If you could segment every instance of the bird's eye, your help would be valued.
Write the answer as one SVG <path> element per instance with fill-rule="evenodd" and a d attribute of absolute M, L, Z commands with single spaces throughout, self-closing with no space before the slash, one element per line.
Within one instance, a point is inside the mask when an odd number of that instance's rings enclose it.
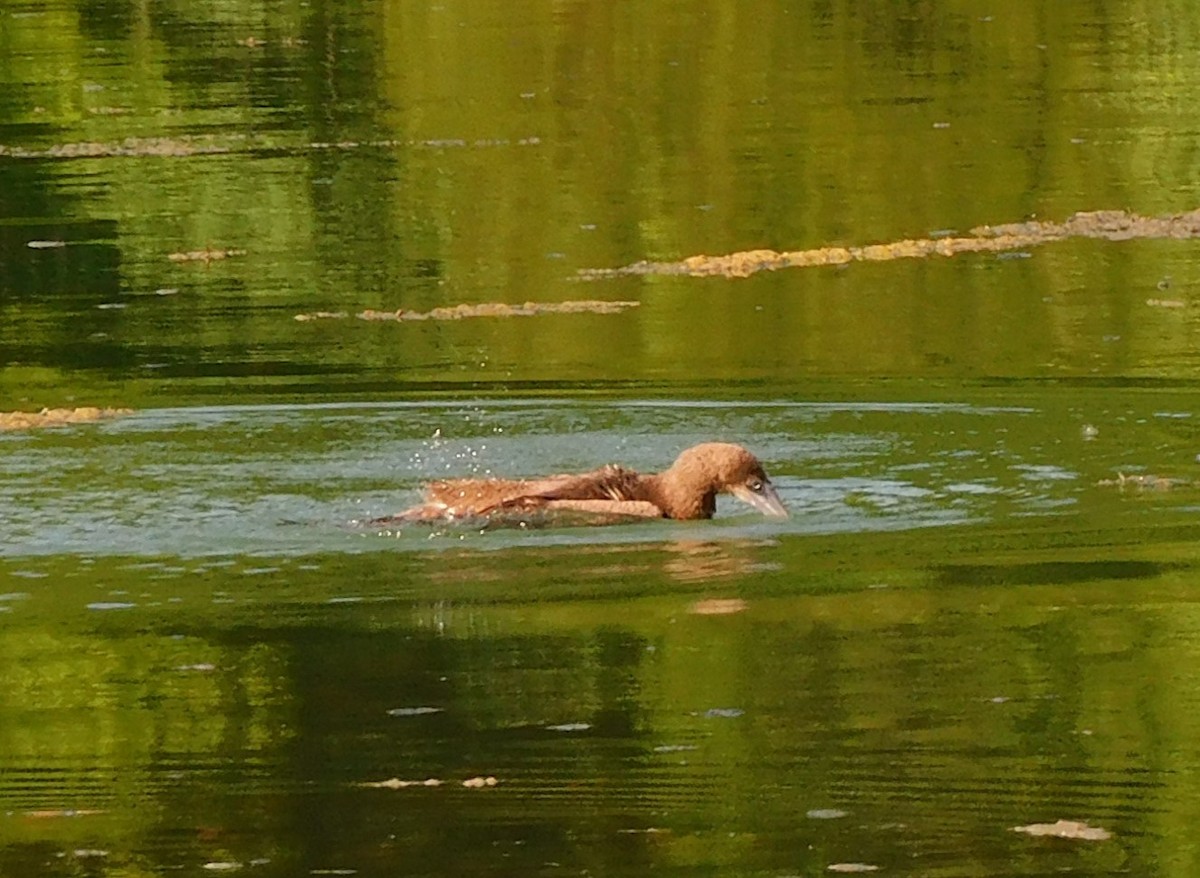
<path fill-rule="evenodd" d="M 754 480 L 749 483 L 748 488 L 749 486 L 750 490 L 756 493 L 760 493 L 763 488 L 763 482 L 759 480 Z"/>

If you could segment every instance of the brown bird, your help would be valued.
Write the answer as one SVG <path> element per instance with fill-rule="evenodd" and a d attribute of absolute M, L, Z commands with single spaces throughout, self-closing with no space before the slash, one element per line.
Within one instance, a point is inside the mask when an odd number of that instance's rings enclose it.
<path fill-rule="evenodd" d="M 586 473 L 557 475 L 536 479 L 458 479 L 435 482 L 426 487 L 425 502 L 388 518 L 376 520 L 375 524 L 454 520 L 481 517 L 520 517 L 533 513 L 574 513 L 589 523 L 605 523 L 638 518 L 707 519 L 714 515 L 717 493 L 729 492 L 767 516 L 787 517 L 787 511 L 757 458 L 742 446 L 726 443 L 701 443 L 682 452 L 670 468 L 659 474 L 644 474 L 612 464 Z"/>

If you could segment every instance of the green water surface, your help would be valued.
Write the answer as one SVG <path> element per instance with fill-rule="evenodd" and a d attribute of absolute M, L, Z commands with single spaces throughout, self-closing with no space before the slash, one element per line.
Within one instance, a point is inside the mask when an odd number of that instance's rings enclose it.
<path fill-rule="evenodd" d="M 812 876 L 854 871 L 926 876 L 1195 874 L 1200 794 L 1200 490 L 1199 245 L 1194 240 L 1064 241 L 1018 251 L 780 271 L 742 279 L 580 275 L 584 270 L 761 248 L 788 250 L 965 234 L 974 226 L 1113 208 L 1156 216 L 1200 207 L 1200 13 L 1187 4 L 738 2 L 409 2 L 405 0 L 0 0 L 0 411 L 100 404 L 134 409 L 122 419 L 0 436 L 0 875 L 533 875 Z M 362 523 L 407 506 L 430 477 L 582 471 L 612 461 L 654 471 L 691 443 L 740 441 L 759 454 L 793 516 L 771 521 L 723 499 L 715 521 L 576 529 L 373 528 Z M 637 302 L 621 312 L 388 322 L 358 320 L 357 312 L 574 300 Z M 1031 837 L 1012 827 L 1077 820 L 1108 832 L 1106 840 Z"/>

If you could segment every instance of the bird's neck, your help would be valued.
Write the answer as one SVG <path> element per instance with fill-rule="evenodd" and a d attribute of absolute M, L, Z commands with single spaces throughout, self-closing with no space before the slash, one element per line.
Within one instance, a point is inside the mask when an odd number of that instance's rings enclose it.
<path fill-rule="evenodd" d="M 663 509 L 666 516 L 673 519 L 694 519 L 711 518 L 715 511 L 715 498 L 716 492 L 711 479 L 704 474 L 676 466 L 659 474 L 644 477 L 643 483 L 650 500 Z"/>

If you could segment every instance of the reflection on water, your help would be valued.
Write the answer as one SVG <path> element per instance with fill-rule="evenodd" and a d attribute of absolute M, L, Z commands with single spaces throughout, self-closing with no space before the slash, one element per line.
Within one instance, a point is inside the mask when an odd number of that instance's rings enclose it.
<path fill-rule="evenodd" d="M 1196 759 L 1195 689 L 1168 672 L 1192 664 L 1191 571 L 1140 571 L 1136 590 L 1098 563 L 1061 583 L 1034 571 L 950 581 L 934 569 L 875 569 L 870 584 L 845 583 L 821 550 L 838 550 L 792 534 L 771 545 L 732 548 L 764 563 L 737 580 L 677 581 L 678 547 L 629 547 L 612 567 L 572 551 L 402 555 L 386 565 L 379 556 L 323 556 L 259 566 L 127 564 L 119 578 L 126 600 L 100 605 L 87 563 L 58 563 L 11 600 L 0 644 L 8 670 L 0 693 L 6 869 L 97 858 L 105 871 L 185 869 L 259 863 L 273 872 L 330 869 L 379 874 L 419 859 L 427 872 L 500 874 L 557 869 L 636 875 L 651 869 L 691 874 L 729 867 L 738 874 L 819 872 L 835 862 L 860 862 L 925 874 L 960 874 L 977 862 L 991 873 L 1138 871 L 1165 856 L 1190 858 L 1168 840 L 1192 820 L 1190 782 L 1173 768 Z M 1104 846 L 1046 844 L 1010 832 L 1010 826 L 1083 819 L 1115 836 Z M 846 544 L 842 561 L 867 568 L 873 559 Z M 1145 680 L 1162 679 L 1172 698 L 1146 697 Z M 696 612 L 700 600 L 728 602 L 722 612 Z"/>
<path fill-rule="evenodd" d="M 0 647 L 7 670 L 0 688 L 0 849 L 8 872 L 257 871 L 326 874 L 460 873 L 805 874 L 848 863 L 927 874 L 1143 871 L 1143 863 L 1193 861 L 1177 833 L 1193 821 L 1188 765 L 1196 761 L 1196 690 L 1175 670 L 1195 663 L 1191 587 L 1198 565 L 1191 500 L 1184 495 L 1122 496 L 1091 479 L 1126 460 L 1128 436 L 1154 431 L 1160 447 L 1187 444 L 1178 419 L 1144 417 L 1131 393 L 1120 417 L 1085 444 L 1073 413 L 1026 405 L 663 405 L 604 403 L 341 406 L 160 410 L 100 425 L 4 437 L 7 536 L 0 565 Z M 795 515 L 783 522 L 723 509 L 716 521 L 560 531 L 416 532 L 383 537 L 344 526 L 351 516 L 400 502 L 430 475 L 595 464 L 609 455 L 647 467 L 693 440 L 692 430 L 738 436 L 761 452 Z M 1011 827 L 1078 819 L 1113 834 L 1105 841 L 1031 839 Z"/>
<path fill-rule="evenodd" d="M 1196 874 L 1197 662 L 1196 249 L 1184 240 L 1073 240 L 1012 252 L 828 267 L 741 279 L 615 276 L 580 285 L 580 269 L 770 248 L 781 251 L 960 236 L 973 227 L 1118 208 L 1149 217 L 1196 208 L 1197 17 L 1178 4 L 1161 16 L 1129 3 L 883 4 L 845 2 L 606 3 L 33 0 L 0 4 L 0 409 L 132 407 L 125 419 L 0 436 L 0 875 L 558 875 L 793 876 L 857 870 L 922 875 Z M 687 446 L 716 438 L 742 442 L 762 457 L 793 517 L 772 521 L 723 503 L 715 520 L 601 528 L 375 530 L 353 525 L 407 507 L 431 477 L 583 471 L 610 461 L 656 471 Z M 1037 838 L 1012 828 L 1079 820 L 1108 838 Z M 295 320 L 322 312 L 448 319 Z"/>
<path fill-rule="evenodd" d="M 108 403 L 135 406 L 306 398 L 392 399 L 416 392 L 566 393 L 595 389 L 689 397 L 722 386 L 731 394 L 873 398 L 853 381 L 1127 377 L 1194 379 L 1194 249 L 1181 241 L 1069 241 L 1002 259 L 986 253 L 722 282 L 622 276 L 587 285 L 587 298 L 641 303 L 621 313 L 380 324 L 354 320 L 295 322 L 297 313 L 425 312 L 486 303 L 555 305 L 581 298 L 578 270 L 767 248 L 791 250 L 961 236 L 978 225 L 1064 219 L 1080 211 L 1122 208 L 1151 217 L 1200 205 L 1187 132 L 1200 81 L 1183 48 L 1198 41 L 1194 17 L 1174 14 L 1149 27 L 1123 3 L 1085 6 L 1014 0 L 1003 13 L 951 8 L 864 15 L 856 4 L 754 0 L 724 14 L 678 2 L 611 8 L 583 3 L 516 9 L 496 0 L 394 9 L 383 3 L 290 4 L 267 15 L 255 0 L 174 0 L 150 11 L 122 1 L 48 0 L 0 9 L 5 64 L 0 70 L 0 348 L 6 352 L 0 384 L 15 404 Z"/>

